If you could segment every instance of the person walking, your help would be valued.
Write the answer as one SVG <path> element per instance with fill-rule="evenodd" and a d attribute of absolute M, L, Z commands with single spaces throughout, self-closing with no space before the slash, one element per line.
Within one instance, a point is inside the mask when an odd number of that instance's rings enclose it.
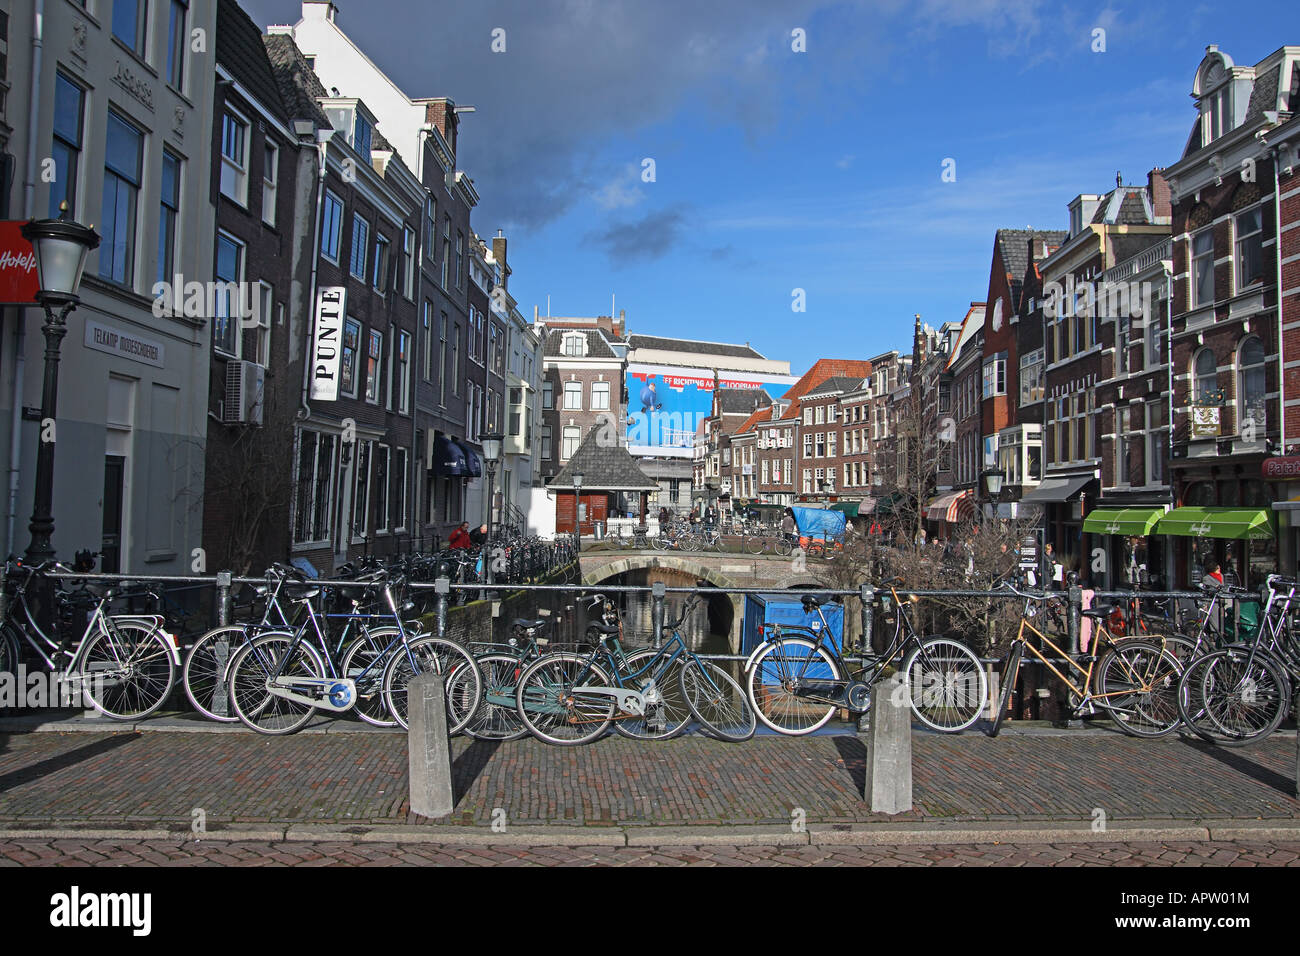
<path fill-rule="evenodd" d="M 784 538 L 792 543 L 795 543 L 796 524 L 792 510 L 787 508 L 782 519 L 781 526 L 781 532 Z"/>
<path fill-rule="evenodd" d="M 468 531 L 468 522 L 462 522 L 450 535 L 448 541 L 449 547 L 455 549 L 469 549 L 473 543 L 471 536 Z"/>

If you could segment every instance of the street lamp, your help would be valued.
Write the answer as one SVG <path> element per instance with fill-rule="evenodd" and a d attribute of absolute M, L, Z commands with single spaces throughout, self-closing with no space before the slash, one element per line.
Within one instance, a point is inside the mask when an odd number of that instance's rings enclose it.
<path fill-rule="evenodd" d="M 30 525 L 31 539 L 26 555 L 29 564 L 39 564 L 55 557 L 51 541 L 54 528 L 52 512 L 55 440 L 52 426 L 57 416 L 58 373 L 61 343 L 66 331 L 67 316 L 79 305 L 78 291 L 88 252 L 99 245 L 100 237 L 92 228 L 66 220 L 67 205 L 62 203 L 60 219 L 31 220 L 22 227 L 20 234 L 33 245 L 39 284 L 36 301 L 45 311 L 46 321 L 42 328 L 46 342 L 40 433 L 37 458 L 33 511 Z"/>
<path fill-rule="evenodd" d="M 575 471 L 572 475 L 572 480 L 575 496 L 575 524 L 574 533 L 575 553 L 580 552 L 581 544 L 580 519 L 581 519 L 581 500 L 580 493 L 583 482 L 583 475 L 581 471 Z"/>
<path fill-rule="evenodd" d="M 487 518 L 486 522 L 487 532 L 485 540 L 483 557 L 486 583 L 490 585 L 495 584 L 494 575 L 495 556 L 492 546 L 494 531 L 493 525 L 494 487 L 495 471 L 500 458 L 503 435 L 497 432 L 490 432 L 481 435 L 481 442 L 487 473 Z M 488 591 L 489 600 L 495 600 L 495 592 Z"/>

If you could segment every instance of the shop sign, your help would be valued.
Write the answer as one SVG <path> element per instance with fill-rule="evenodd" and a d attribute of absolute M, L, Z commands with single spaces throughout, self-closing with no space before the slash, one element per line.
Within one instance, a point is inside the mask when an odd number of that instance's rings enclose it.
<path fill-rule="evenodd" d="M 1220 408 L 1216 406 L 1206 407 L 1200 407 L 1192 406 L 1191 411 L 1191 435 L 1192 439 L 1207 438 L 1217 438 L 1220 434 Z"/>

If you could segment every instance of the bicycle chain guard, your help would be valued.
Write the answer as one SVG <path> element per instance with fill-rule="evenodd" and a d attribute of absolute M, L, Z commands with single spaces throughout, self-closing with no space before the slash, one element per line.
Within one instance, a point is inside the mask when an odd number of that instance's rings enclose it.
<path fill-rule="evenodd" d="M 614 697 L 619 709 L 634 716 L 644 716 L 646 703 L 644 695 L 639 692 L 622 688 L 600 686 L 582 685 L 573 688 L 573 694 L 584 693 Z"/>
<path fill-rule="evenodd" d="M 277 677 L 269 683 L 267 689 L 272 695 L 295 702 L 336 712 L 343 712 L 351 709 L 357 699 L 355 680 L 347 678 Z M 307 693 L 296 692 L 295 688 Z"/>

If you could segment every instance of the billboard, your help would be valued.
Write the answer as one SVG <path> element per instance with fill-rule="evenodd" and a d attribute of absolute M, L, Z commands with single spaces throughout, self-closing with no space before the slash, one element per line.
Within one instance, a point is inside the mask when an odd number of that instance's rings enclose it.
<path fill-rule="evenodd" d="M 626 425 L 628 450 L 634 456 L 692 457 L 695 433 L 702 422 L 711 415 L 715 385 L 730 389 L 762 389 L 773 399 L 782 397 L 798 379 L 790 376 L 661 365 L 630 363 L 627 368 L 626 381 L 628 396 Z"/>

